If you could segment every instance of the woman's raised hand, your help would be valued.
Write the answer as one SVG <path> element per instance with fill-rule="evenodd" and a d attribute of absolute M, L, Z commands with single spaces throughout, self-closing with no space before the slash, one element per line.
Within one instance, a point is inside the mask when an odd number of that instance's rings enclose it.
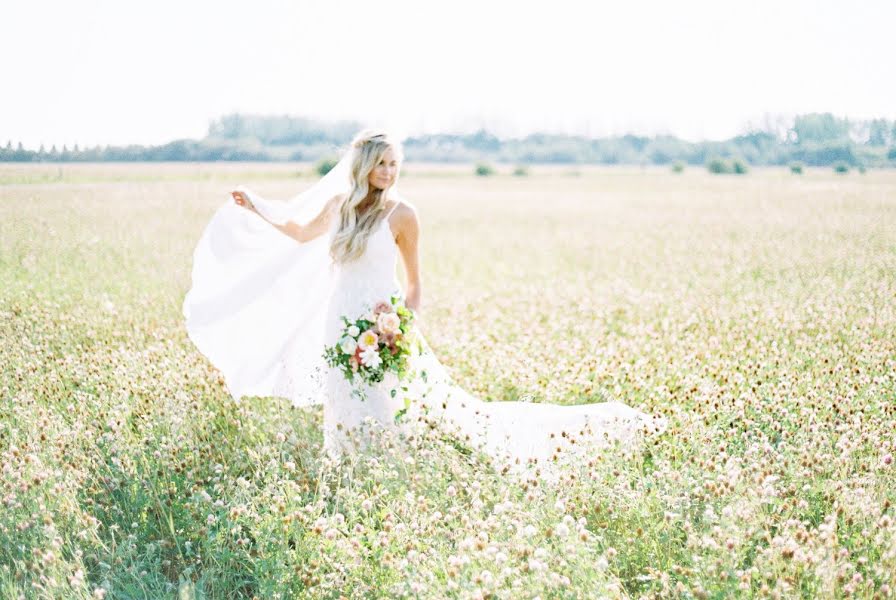
<path fill-rule="evenodd" d="M 253 212 L 257 212 L 254 206 L 245 193 L 241 191 L 232 191 L 231 193 L 233 197 L 236 204 L 245 208 Z"/>

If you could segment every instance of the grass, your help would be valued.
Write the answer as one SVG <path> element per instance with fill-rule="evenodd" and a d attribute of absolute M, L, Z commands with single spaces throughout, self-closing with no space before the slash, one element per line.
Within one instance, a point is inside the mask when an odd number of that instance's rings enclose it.
<path fill-rule="evenodd" d="M 569 468 L 562 483 L 511 482 L 443 439 L 389 439 L 370 454 L 336 465 L 321 456 L 320 408 L 298 410 L 275 398 L 233 403 L 215 371 L 187 340 L 179 308 L 189 284 L 192 248 L 212 212 L 242 180 L 270 197 L 288 198 L 314 179 L 295 177 L 296 165 L 235 165 L 65 165 L 61 179 L 50 181 L 56 165 L 0 166 L 0 488 L 0 596 L 5 597 L 454 597 L 843 597 L 892 597 L 896 559 L 894 528 L 896 419 L 896 173 L 875 170 L 858 179 L 809 168 L 797 179 L 784 169 L 755 169 L 740 178 L 717 178 L 701 170 L 585 168 L 571 178 L 561 169 L 533 166 L 528 177 L 477 178 L 467 166 L 441 170 L 411 164 L 399 187 L 422 215 L 423 329 L 431 345 L 462 387 L 495 402 L 520 398 L 569 404 L 615 399 L 670 418 L 669 432 L 641 451 L 611 450 Z"/>

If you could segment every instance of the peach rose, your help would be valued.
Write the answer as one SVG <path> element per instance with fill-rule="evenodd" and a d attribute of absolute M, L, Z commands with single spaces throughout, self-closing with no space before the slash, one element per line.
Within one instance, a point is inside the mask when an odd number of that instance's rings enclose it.
<path fill-rule="evenodd" d="M 377 325 L 380 331 L 386 334 L 394 334 L 400 331 L 400 317 L 395 313 L 383 313 L 378 316 Z"/>

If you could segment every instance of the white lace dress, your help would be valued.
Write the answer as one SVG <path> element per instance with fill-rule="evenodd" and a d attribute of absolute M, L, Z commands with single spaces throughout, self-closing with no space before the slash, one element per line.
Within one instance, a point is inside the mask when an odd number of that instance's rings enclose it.
<path fill-rule="evenodd" d="M 324 338 L 327 347 L 337 343 L 344 328 L 343 315 L 353 321 L 382 301 L 388 302 L 393 293 L 405 298 L 396 275 L 397 248 L 388 219 L 399 203 L 396 203 L 368 239 L 367 247 L 361 257 L 338 267 L 327 312 Z M 356 450 L 348 435 L 349 429 L 359 427 L 368 415 L 386 427 L 394 425 L 394 414 L 404 406 L 403 397 L 391 395 L 390 390 L 395 381 L 387 377 L 379 386 L 364 386 L 368 398 L 363 401 L 352 395 L 352 384 L 338 368 L 327 367 L 326 394 L 324 402 L 324 449 L 333 457 Z"/>
<path fill-rule="evenodd" d="M 324 402 L 324 448 L 333 457 L 362 450 L 365 439 L 360 427 L 368 416 L 382 426 L 398 430 L 403 426 L 394 422 L 394 416 L 405 404 L 405 396 L 410 397 L 412 409 L 404 422 L 412 424 L 421 414 L 471 447 L 481 449 L 491 456 L 495 465 L 519 474 L 532 474 L 537 470 L 549 477 L 554 455 L 589 452 L 618 440 L 624 445 L 638 443 L 643 433 L 656 433 L 665 430 L 666 422 L 619 402 L 569 406 L 518 401 L 487 403 L 453 384 L 449 373 L 438 360 L 421 333 L 423 352 L 413 354 L 412 365 L 418 371 L 427 375 L 402 384 L 408 387 L 407 392 L 392 378 L 374 386 L 366 386 L 366 401 L 351 395 L 352 385 L 338 369 L 329 367 L 326 382 L 327 396 Z M 389 222 L 390 211 L 371 236 L 361 257 L 341 267 L 337 275 L 327 313 L 325 336 L 327 346 L 336 343 L 344 326 L 341 315 L 354 320 L 377 303 L 397 294 L 404 298 L 396 273 L 398 250 Z"/>

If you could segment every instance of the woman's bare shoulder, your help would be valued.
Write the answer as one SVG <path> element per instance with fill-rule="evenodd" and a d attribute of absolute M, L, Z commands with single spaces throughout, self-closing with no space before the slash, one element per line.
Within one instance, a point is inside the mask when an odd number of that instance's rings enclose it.
<path fill-rule="evenodd" d="M 411 203 L 402 199 L 395 208 L 390 219 L 390 225 L 398 240 L 418 237 L 420 226 L 416 207 Z"/>
<path fill-rule="evenodd" d="M 395 207 L 393 213 L 397 220 L 404 220 L 411 219 L 415 221 L 417 220 L 417 208 L 411 203 L 403 198 L 396 201 L 399 203 Z"/>

